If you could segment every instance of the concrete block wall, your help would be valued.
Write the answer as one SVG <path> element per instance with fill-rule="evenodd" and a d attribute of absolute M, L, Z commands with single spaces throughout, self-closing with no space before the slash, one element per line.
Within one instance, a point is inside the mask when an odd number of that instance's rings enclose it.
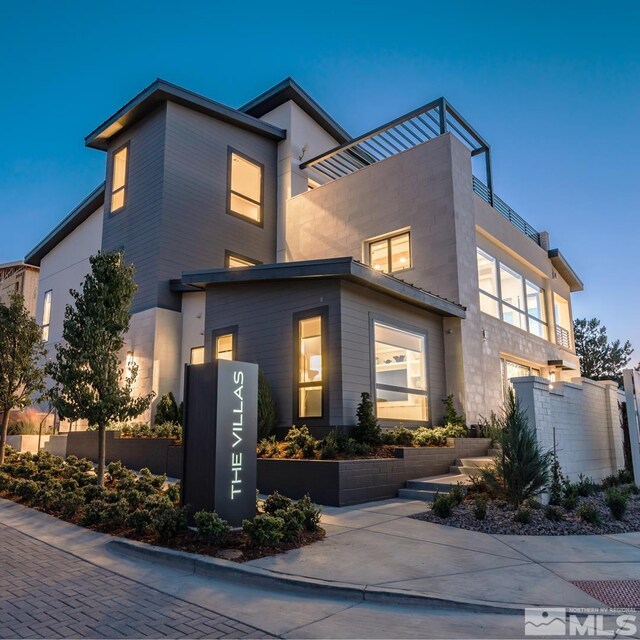
<path fill-rule="evenodd" d="M 536 429 L 538 440 L 545 449 L 552 450 L 554 445 L 554 429 L 557 455 L 564 474 L 574 481 L 580 473 L 597 481 L 624 468 L 623 434 L 619 418 L 617 385 L 613 382 L 598 382 L 578 377 L 571 383 L 556 383 L 552 385 L 546 379 L 535 377 L 512 378 L 516 395 L 531 425 Z"/>

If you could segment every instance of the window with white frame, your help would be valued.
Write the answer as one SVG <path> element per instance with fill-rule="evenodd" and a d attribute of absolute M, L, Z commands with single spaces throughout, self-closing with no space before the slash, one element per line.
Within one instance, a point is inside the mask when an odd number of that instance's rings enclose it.
<path fill-rule="evenodd" d="M 407 231 L 367 242 L 367 260 L 369 265 L 375 269 L 387 273 L 391 273 L 400 271 L 411 268 L 412 264 L 411 252 L 410 233 Z"/>
<path fill-rule="evenodd" d="M 535 367 L 509 360 L 505 358 L 501 358 L 501 370 L 502 384 L 503 400 L 506 400 L 509 390 L 513 388 L 511 380 L 512 378 L 534 376 L 541 377 L 541 372 L 540 368 Z"/>
<path fill-rule="evenodd" d="M 378 322 L 374 322 L 374 342 L 375 348 L 374 359 L 376 404 L 377 418 L 386 420 L 411 421 L 427 421 L 429 417 L 426 356 L 426 336 Z"/>
<path fill-rule="evenodd" d="M 42 324 L 42 339 L 45 343 L 49 340 L 50 328 L 51 308 L 52 302 L 52 289 L 45 292 L 43 301 Z"/>
<path fill-rule="evenodd" d="M 544 339 L 548 339 L 548 328 L 546 320 L 544 289 L 526 279 L 515 270 L 501 263 L 495 258 L 478 247 L 477 252 L 477 261 L 479 284 L 480 307 L 481 311 Z"/>

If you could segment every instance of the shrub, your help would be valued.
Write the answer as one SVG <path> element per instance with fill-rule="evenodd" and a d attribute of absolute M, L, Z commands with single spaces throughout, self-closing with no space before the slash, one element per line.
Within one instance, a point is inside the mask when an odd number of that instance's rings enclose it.
<path fill-rule="evenodd" d="M 634 482 L 634 478 L 632 470 L 627 469 L 619 469 L 618 476 L 619 484 L 630 484 Z"/>
<path fill-rule="evenodd" d="M 243 530 L 248 536 L 251 543 L 257 546 L 275 546 L 283 540 L 285 523 L 283 519 L 270 514 L 265 514 L 256 515 L 254 521 L 244 519 L 242 525 Z"/>
<path fill-rule="evenodd" d="M 258 405 L 257 407 L 258 439 L 268 438 L 277 425 L 278 420 L 277 407 L 269 384 L 263 374 L 262 369 L 259 369 L 258 380 Z"/>
<path fill-rule="evenodd" d="M 414 440 L 414 432 L 403 425 L 400 425 L 391 430 L 385 431 L 382 435 L 382 441 L 386 444 L 401 446 L 413 446 Z"/>
<path fill-rule="evenodd" d="M 548 483 L 552 452 L 543 452 L 538 442 L 535 431 L 529 424 L 526 416 L 522 410 L 513 390 L 509 390 L 504 415 L 500 422 L 502 428 L 497 436 L 501 452 L 495 459 L 495 469 L 482 469 L 482 474 L 489 484 L 514 507 L 519 507 L 524 500 L 540 493 Z"/>
<path fill-rule="evenodd" d="M 339 438 L 336 430 L 332 430 L 322 441 L 320 447 L 320 458 L 324 460 L 336 459 L 340 451 Z"/>
<path fill-rule="evenodd" d="M 432 511 L 437 517 L 445 519 L 451 516 L 453 507 L 453 501 L 449 495 L 440 494 L 437 492 L 434 498 L 432 507 Z"/>
<path fill-rule="evenodd" d="M 466 486 L 459 482 L 451 487 L 449 494 L 454 506 L 462 503 L 466 494 Z"/>
<path fill-rule="evenodd" d="M 21 479 L 16 482 L 13 492 L 26 503 L 31 503 L 34 499 L 40 487 L 39 487 L 38 483 L 32 480 L 25 479 Z"/>
<path fill-rule="evenodd" d="M 299 500 L 294 504 L 294 508 L 302 514 L 304 527 L 307 531 L 312 532 L 317 531 L 319 528 L 321 516 L 321 507 L 315 505 L 311 500 L 309 494 L 306 494 L 303 498 Z"/>
<path fill-rule="evenodd" d="M 166 497 L 170 502 L 174 504 L 178 504 L 180 500 L 181 494 L 181 487 L 180 482 L 175 482 L 177 483 L 170 484 L 167 488 L 165 492 Z"/>
<path fill-rule="evenodd" d="M 455 408 L 454 398 L 452 394 L 449 394 L 444 401 L 445 407 L 445 424 L 448 425 L 466 427 L 464 415 L 458 414 Z"/>
<path fill-rule="evenodd" d="M 381 443 L 382 439 L 382 431 L 375 414 L 374 406 L 369 393 L 363 392 L 361 395 L 361 401 L 358 406 L 356 414 L 357 424 L 353 432 L 353 437 L 358 443 L 375 446 Z"/>
<path fill-rule="evenodd" d="M 278 446 L 278 442 L 275 436 L 271 436 L 268 438 L 264 438 L 259 441 L 257 448 L 257 453 L 259 457 L 268 458 L 276 457 L 279 452 Z"/>
<path fill-rule="evenodd" d="M 282 538 L 283 542 L 290 542 L 294 540 L 300 532 L 304 530 L 304 516 L 302 512 L 294 507 L 289 509 L 279 509 L 273 513 L 274 517 L 283 519 L 284 524 L 282 532 Z"/>
<path fill-rule="evenodd" d="M 317 441 L 311 435 L 306 425 L 299 427 L 294 426 L 290 428 L 285 438 L 285 450 L 288 457 L 295 457 L 312 458 Z"/>
<path fill-rule="evenodd" d="M 182 413 L 179 409 L 178 405 L 171 391 L 161 397 L 157 404 L 155 418 L 155 423 L 163 423 L 168 422 L 182 425 Z"/>
<path fill-rule="evenodd" d="M 543 508 L 543 507 L 542 503 L 534 498 L 529 498 L 524 502 L 524 506 L 528 509 L 532 511 L 539 510 Z"/>
<path fill-rule="evenodd" d="M 606 490 L 613 487 L 617 487 L 620 483 L 618 475 L 609 475 L 602 480 L 601 485 L 604 490 Z"/>
<path fill-rule="evenodd" d="M 606 492 L 605 503 L 609 508 L 613 517 L 617 520 L 623 519 L 627 509 L 628 496 L 623 492 L 616 488 L 611 488 Z"/>
<path fill-rule="evenodd" d="M 513 517 L 513 521 L 522 524 L 526 525 L 531 523 L 532 518 L 531 511 L 526 508 L 521 508 L 516 511 Z"/>
<path fill-rule="evenodd" d="M 441 446 L 446 444 L 446 437 L 444 428 L 440 427 L 432 428 L 420 427 L 413 432 L 413 444 L 423 447 L 428 446 Z"/>
<path fill-rule="evenodd" d="M 578 503 L 578 498 L 576 494 L 570 494 L 565 496 L 562 500 L 562 506 L 568 511 L 573 511 L 576 507 Z"/>
<path fill-rule="evenodd" d="M 578 510 L 578 517 L 585 522 L 592 525 L 599 525 L 601 522 L 601 517 L 598 509 L 596 505 L 590 502 L 586 502 L 581 505 Z"/>
<path fill-rule="evenodd" d="M 101 524 L 102 524 L 111 528 L 118 528 L 124 525 L 130 510 L 130 506 L 126 499 L 121 498 L 107 504 L 101 519 Z"/>
<path fill-rule="evenodd" d="M 165 543 L 182 531 L 186 529 L 187 525 L 186 512 L 185 508 L 176 506 L 167 501 L 161 501 L 151 511 L 151 515 L 152 519 L 150 528 L 161 542 Z"/>
<path fill-rule="evenodd" d="M 549 504 L 546 508 L 544 512 L 545 518 L 553 522 L 559 522 L 565 519 L 562 512 L 558 506 Z"/>
<path fill-rule="evenodd" d="M 587 477 L 582 474 L 579 474 L 577 483 L 576 484 L 576 489 L 578 496 L 584 497 L 588 497 L 592 495 L 597 491 L 597 487 L 590 478 Z"/>
<path fill-rule="evenodd" d="M 565 481 L 555 449 L 555 443 L 554 445 L 554 450 L 552 456 L 552 461 L 550 470 L 551 474 L 551 481 L 549 485 L 549 501 L 551 505 L 560 505 L 562 501 L 563 485 Z"/>
<path fill-rule="evenodd" d="M 60 493 L 57 502 L 57 509 L 64 518 L 73 518 L 84 506 L 84 497 L 77 492 L 67 492 L 65 493 Z"/>
<path fill-rule="evenodd" d="M 103 521 L 103 516 L 109 504 L 103 500 L 95 500 L 85 505 L 82 512 L 81 520 L 81 524 L 85 526 L 99 526 Z"/>
<path fill-rule="evenodd" d="M 477 495 L 474 500 L 474 505 L 473 509 L 475 518 L 478 520 L 484 520 L 486 516 L 487 512 L 488 500 L 485 495 Z"/>
<path fill-rule="evenodd" d="M 277 491 L 275 491 L 267 497 L 264 503 L 264 512 L 272 514 L 279 510 L 287 510 L 292 506 L 293 502 L 290 498 L 282 495 Z"/>
<path fill-rule="evenodd" d="M 214 512 L 206 511 L 202 510 L 195 513 L 194 518 L 197 529 L 200 536 L 210 542 L 217 545 L 222 544 L 228 535 L 231 529 L 229 523 Z"/>
<path fill-rule="evenodd" d="M 147 533 L 151 530 L 153 517 L 148 509 L 141 508 L 143 509 L 137 509 L 129 513 L 126 519 L 126 525 L 134 529 L 139 534 L 143 534 Z"/>

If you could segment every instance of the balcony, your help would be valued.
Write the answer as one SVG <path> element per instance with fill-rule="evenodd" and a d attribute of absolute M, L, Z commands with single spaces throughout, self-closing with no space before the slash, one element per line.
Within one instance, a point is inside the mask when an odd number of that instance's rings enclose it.
<path fill-rule="evenodd" d="M 555 328 L 556 338 L 556 344 L 568 350 L 571 350 L 571 341 L 570 332 L 566 329 L 556 324 Z"/>

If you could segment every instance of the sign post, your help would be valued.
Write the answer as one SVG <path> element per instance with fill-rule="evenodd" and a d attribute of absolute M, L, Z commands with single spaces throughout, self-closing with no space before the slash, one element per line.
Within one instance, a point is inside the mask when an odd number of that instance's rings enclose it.
<path fill-rule="evenodd" d="M 198 510 L 214 511 L 233 526 L 240 526 L 244 518 L 253 519 L 255 515 L 257 461 L 256 463 L 258 366 L 250 363 L 222 360 L 187 367 L 185 379 L 184 462 L 182 482 L 182 502 L 187 505 L 190 520 Z"/>
<path fill-rule="evenodd" d="M 626 369 L 623 373 L 623 378 L 626 401 L 626 409 L 628 420 L 628 425 L 630 445 L 633 468 L 634 479 L 636 483 L 640 483 L 640 372 L 630 369 Z"/>

